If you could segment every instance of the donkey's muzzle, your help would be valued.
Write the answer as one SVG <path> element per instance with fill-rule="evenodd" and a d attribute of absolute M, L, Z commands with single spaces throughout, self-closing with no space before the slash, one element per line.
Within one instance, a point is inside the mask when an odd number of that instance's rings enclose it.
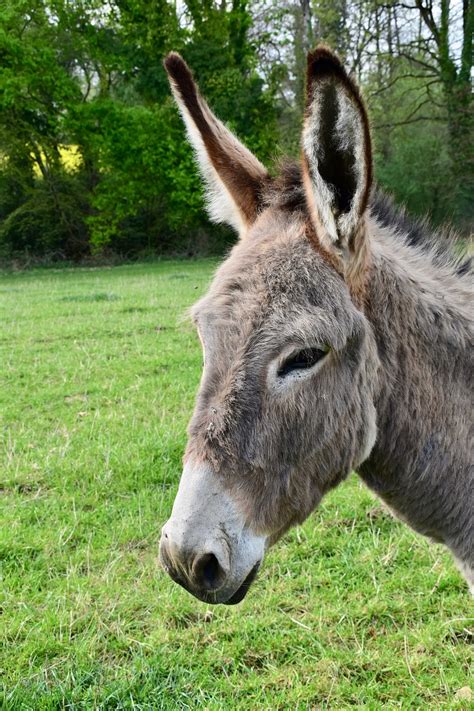
<path fill-rule="evenodd" d="M 213 552 L 199 553 L 184 552 L 177 550 L 176 546 L 170 541 L 168 534 L 164 531 L 160 545 L 160 557 L 163 567 L 174 581 L 199 598 L 211 602 L 208 595 L 218 591 L 226 583 L 227 571 L 217 555 Z"/>
<path fill-rule="evenodd" d="M 228 576 L 227 572 L 221 564 L 217 556 L 213 553 L 197 554 L 194 558 L 190 556 L 186 562 L 174 563 L 170 554 L 170 546 L 167 534 L 163 534 L 160 546 L 160 559 L 163 567 L 172 579 L 175 582 L 202 601 L 212 604 L 220 603 L 231 605 L 241 602 L 247 593 L 256 577 L 260 565 L 260 561 L 256 563 L 237 590 L 229 596 L 224 591 Z M 219 590 L 225 594 L 219 595 Z"/>
<path fill-rule="evenodd" d="M 254 533 L 248 525 L 238 506 L 226 489 L 222 480 L 208 464 L 194 466 L 188 461 L 182 476 L 170 518 L 163 527 L 160 545 L 160 557 L 162 565 L 172 579 L 199 599 L 209 603 L 220 603 L 233 604 L 240 601 L 245 595 L 255 577 L 265 552 L 266 536 Z"/>

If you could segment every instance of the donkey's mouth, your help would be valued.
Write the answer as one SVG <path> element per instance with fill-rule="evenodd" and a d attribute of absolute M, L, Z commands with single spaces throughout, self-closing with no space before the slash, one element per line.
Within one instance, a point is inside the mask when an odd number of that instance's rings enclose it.
<path fill-rule="evenodd" d="M 218 591 L 214 592 L 200 589 L 190 585 L 189 581 L 176 572 L 171 565 L 165 548 L 161 546 L 160 553 L 160 558 L 164 569 L 172 579 L 176 583 L 182 587 L 188 592 L 198 599 L 208 604 L 219 604 L 232 605 L 237 604 L 242 601 L 256 577 L 260 566 L 261 560 L 256 563 L 241 585 L 231 597 L 226 600 L 219 600 Z"/>
<path fill-rule="evenodd" d="M 259 561 L 252 569 L 242 584 L 234 594 L 226 601 L 222 604 L 231 605 L 238 604 L 243 600 L 247 593 L 251 585 L 255 579 L 260 565 Z"/>

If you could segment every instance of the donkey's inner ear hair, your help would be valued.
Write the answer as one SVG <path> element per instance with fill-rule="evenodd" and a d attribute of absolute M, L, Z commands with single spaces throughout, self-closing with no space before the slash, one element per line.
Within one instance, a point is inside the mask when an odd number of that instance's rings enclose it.
<path fill-rule="evenodd" d="M 366 109 L 357 86 L 347 73 L 338 57 L 325 47 L 321 45 L 308 55 L 307 74 L 307 100 L 302 141 L 304 182 L 308 205 L 318 231 L 324 241 L 344 251 L 354 249 L 354 237 L 367 206 L 372 180 L 372 162 L 370 132 Z"/>
<path fill-rule="evenodd" d="M 194 149 L 199 167 L 206 184 L 206 199 L 209 215 L 213 221 L 229 223 L 241 234 L 255 221 L 259 211 L 262 187 L 269 178 L 266 169 L 258 160 L 212 112 L 201 95 L 188 66 L 178 53 L 172 52 L 165 58 L 164 63 L 175 99 L 186 126 L 188 137 Z"/>

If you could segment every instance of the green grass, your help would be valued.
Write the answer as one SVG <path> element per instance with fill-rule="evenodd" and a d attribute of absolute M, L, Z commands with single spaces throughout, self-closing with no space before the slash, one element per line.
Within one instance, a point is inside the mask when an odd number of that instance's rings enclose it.
<path fill-rule="evenodd" d="M 1 444 L 0 473 L 2 599 L 1 608 L 3 707 L 7 709 L 210 709 L 471 708 L 472 702 L 457 699 L 458 689 L 473 685 L 473 610 L 467 591 L 448 554 L 392 519 L 354 476 L 332 494 L 303 527 L 293 531 L 270 552 L 256 583 L 240 607 L 210 607 L 195 600 L 162 573 L 157 564 L 157 541 L 177 487 L 187 424 L 200 375 L 201 357 L 198 341 L 182 313 L 206 288 L 214 262 L 171 262 L 100 269 L 42 270 L 0 276 L 0 381 Z"/>

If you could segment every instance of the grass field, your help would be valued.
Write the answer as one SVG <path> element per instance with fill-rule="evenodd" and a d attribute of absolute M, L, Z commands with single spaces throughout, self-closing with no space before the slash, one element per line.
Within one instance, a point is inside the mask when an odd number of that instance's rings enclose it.
<path fill-rule="evenodd" d="M 157 566 L 157 541 L 177 487 L 186 428 L 200 374 L 201 354 L 193 329 L 179 317 L 205 288 L 215 264 L 211 261 L 172 262 L 97 269 L 41 270 L 0 276 L 0 418 L 2 443 L 0 473 L 2 597 L 1 613 L 3 707 L 7 709 L 392 709 L 472 709 L 468 687 L 473 688 L 473 608 L 465 585 L 444 549 L 430 545 L 388 515 L 354 476 L 328 497 L 319 511 L 271 551 L 251 592 L 239 607 L 211 607 L 197 601 L 169 580 Z"/>

